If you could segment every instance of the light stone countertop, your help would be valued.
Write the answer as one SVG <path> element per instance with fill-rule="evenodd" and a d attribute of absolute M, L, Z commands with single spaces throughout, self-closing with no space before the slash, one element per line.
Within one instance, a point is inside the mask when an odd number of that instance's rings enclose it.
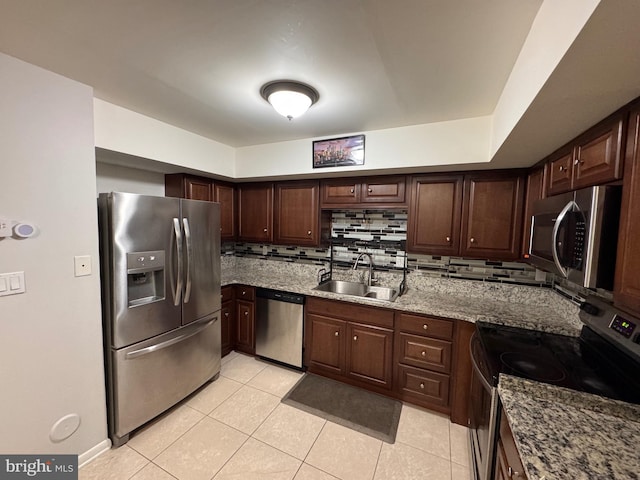
<path fill-rule="evenodd" d="M 608 399 L 598 396 L 500 374 L 498 389 L 499 394 L 529 480 L 640 480 L 640 458 L 636 449 L 640 443 L 640 406 Z"/>
<path fill-rule="evenodd" d="M 222 276 L 222 285 L 242 284 L 343 301 L 408 312 L 461 320 L 470 322 L 483 321 L 578 337 L 582 325 L 578 317 L 578 307 L 549 289 L 515 285 L 426 277 L 414 271 L 407 275 L 408 291 L 394 302 L 389 302 L 313 290 L 317 283 L 319 267 L 285 262 L 259 260 L 234 257 L 223 261 Z M 382 285 L 398 288 L 402 277 L 397 274 L 377 272 Z M 333 276 L 337 279 L 354 279 L 358 272 L 335 270 Z"/>

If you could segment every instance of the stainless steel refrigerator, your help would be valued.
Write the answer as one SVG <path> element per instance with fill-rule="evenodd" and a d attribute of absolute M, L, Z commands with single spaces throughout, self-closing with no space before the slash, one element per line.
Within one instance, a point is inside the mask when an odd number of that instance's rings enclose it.
<path fill-rule="evenodd" d="M 177 403 L 205 383 L 219 375 L 221 365 L 220 288 L 220 233 L 219 204 L 208 202 L 112 192 L 98 195 L 102 292 L 108 404 L 109 435 L 115 447 L 127 442 L 131 432 Z"/>

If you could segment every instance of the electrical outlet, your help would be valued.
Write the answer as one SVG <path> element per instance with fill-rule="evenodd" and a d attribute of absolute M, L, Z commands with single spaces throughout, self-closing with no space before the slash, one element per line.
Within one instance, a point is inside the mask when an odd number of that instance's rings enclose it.
<path fill-rule="evenodd" d="M 75 277 L 91 275 L 92 271 L 91 266 L 91 255 L 86 255 L 82 256 L 74 256 Z"/>

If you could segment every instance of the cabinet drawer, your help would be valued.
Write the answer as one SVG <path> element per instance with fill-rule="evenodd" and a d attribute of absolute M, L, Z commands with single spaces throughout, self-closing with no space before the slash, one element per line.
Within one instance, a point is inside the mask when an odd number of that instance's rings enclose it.
<path fill-rule="evenodd" d="M 398 334 L 398 362 L 443 373 L 450 373 L 452 342 L 440 340 L 404 333 Z"/>
<path fill-rule="evenodd" d="M 382 204 L 389 203 L 404 203 L 406 199 L 405 191 L 406 189 L 406 177 L 376 177 L 367 179 L 362 185 L 361 203 L 378 203 Z"/>
<path fill-rule="evenodd" d="M 433 337 L 447 339 L 452 339 L 453 335 L 453 322 L 447 320 L 431 318 L 431 317 L 403 314 L 398 314 L 398 328 L 400 331 L 412 333 L 419 335 L 428 335 L 429 337 Z"/>
<path fill-rule="evenodd" d="M 225 302 L 233 299 L 233 287 L 231 286 L 221 287 L 221 302 Z"/>
<path fill-rule="evenodd" d="M 398 376 L 398 390 L 401 396 L 412 400 L 419 404 L 428 405 L 449 406 L 449 384 L 450 376 L 415 368 L 399 365 L 397 370 Z"/>
<path fill-rule="evenodd" d="M 331 317 L 336 317 L 355 322 L 360 322 L 372 325 L 393 328 L 394 322 L 394 312 L 373 307 L 361 306 L 333 300 L 325 300 L 312 297 L 308 297 L 306 303 L 306 309 L 307 311 Z"/>
<path fill-rule="evenodd" d="M 255 288 L 250 286 L 236 286 L 236 298 L 248 301 L 254 301 L 255 297 Z"/>

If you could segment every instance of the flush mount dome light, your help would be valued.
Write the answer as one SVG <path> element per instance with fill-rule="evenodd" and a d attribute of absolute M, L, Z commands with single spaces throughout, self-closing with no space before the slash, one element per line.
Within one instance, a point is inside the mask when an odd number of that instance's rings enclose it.
<path fill-rule="evenodd" d="M 270 82 L 262 86 L 260 93 L 263 98 L 272 105 L 277 112 L 290 120 L 299 116 L 306 112 L 309 107 L 318 101 L 319 95 L 317 91 L 312 87 L 303 83 L 289 80 L 280 80 Z"/>

